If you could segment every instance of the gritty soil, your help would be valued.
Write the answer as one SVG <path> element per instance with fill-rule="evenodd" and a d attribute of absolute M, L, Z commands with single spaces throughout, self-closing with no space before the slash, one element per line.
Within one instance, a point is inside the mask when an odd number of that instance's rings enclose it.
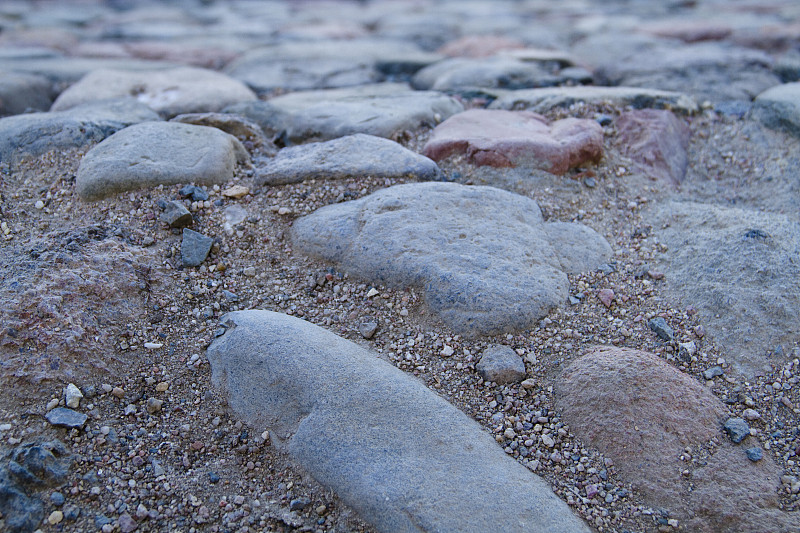
<path fill-rule="evenodd" d="M 367 297 L 371 284 L 344 274 L 331 265 L 294 254 L 288 234 L 294 219 L 327 204 L 356 199 L 404 180 L 377 180 L 367 177 L 270 187 L 254 187 L 251 171 L 241 169 L 233 182 L 210 190 L 210 201 L 192 204 L 193 229 L 217 239 L 211 255 L 199 269 L 181 267 L 180 233 L 160 221 L 159 199 L 179 199 L 178 186 L 134 192 L 92 204 L 80 202 L 74 192 L 75 173 L 83 152 L 51 153 L 0 173 L 0 207 L 8 232 L 0 242 L 2 288 L 0 294 L 2 381 L 0 420 L 12 426 L 0 434 L 3 452 L 24 441 L 59 440 L 70 446 L 75 458 L 66 483 L 42 491 L 47 516 L 54 508 L 47 496 L 56 489 L 66 496 L 65 515 L 72 505 L 82 510 L 76 520 L 41 530 L 97 531 L 104 515 L 113 524 L 124 513 L 139 518 L 138 531 L 371 531 L 344 504 L 272 448 L 266 428 L 250 428 L 238 423 L 212 387 L 205 349 L 212 339 L 220 316 L 229 310 L 261 308 L 299 316 L 375 351 L 475 418 L 513 456 L 545 479 L 559 496 L 600 531 L 658 531 L 666 522 L 666 515 L 645 505 L 639 492 L 619 477 L 612 461 L 576 438 L 554 408 L 553 383 L 566 365 L 594 345 L 609 344 L 653 352 L 700 381 L 700 373 L 726 357 L 707 335 L 692 308 L 675 307 L 664 295 L 664 279 L 650 268 L 661 248 L 641 212 L 654 201 L 675 194 L 717 194 L 691 166 L 746 157 L 726 154 L 750 124 L 709 111 L 689 119 L 693 134 L 689 176 L 681 191 L 629 171 L 634 166 L 615 148 L 613 126 L 606 127 L 606 154 L 600 164 L 558 176 L 474 169 L 455 158 L 441 165 L 450 178 L 464 183 L 497 184 L 536 199 L 548 220 L 580 221 L 605 235 L 615 252 L 609 269 L 570 277 L 570 294 L 578 298 L 549 314 L 535 328 L 512 335 L 473 339 L 460 337 L 426 314 L 420 291 L 376 287 L 379 295 Z M 767 454 L 785 475 L 800 476 L 800 467 L 791 455 L 800 442 L 788 429 L 798 427 L 799 387 L 781 404 L 771 384 L 782 377 L 783 368 L 748 383 L 729 373 L 707 385 L 736 414 L 751 406 L 763 415 L 752 423 Z M 525 358 L 529 380 L 525 386 L 484 383 L 474 369 L 481 352 L 492 343 L 508 344 Z M 90 417 L 83 431 L 54 428 L 44 420 L 47 404 L 71 381 L 85 392 L 80 409 Z M 744 165 L 727 165 L 724 179 L 748 194 L 758 189 L 752 169 L 764 154 L 757 148 Z M 675 343 L 663 343 L 646 325 L 653 316 L 664 316 L 675 330 Z M 579 107 L 554 112 L 548 117 L 617 115 L 622 110 Z M 225 232 L 224 208 L 236 204 L 247 210 L 247 220 Z M 429 132 L 416 132 L 399 139 L 413 150 L 422 146 Z M 693 340 L 699 348 L 694 357 L 678 358 L 677 343 Z M 561 461 L 537 439 L 534 426 L 554 439 Z M 236 200 L 221 193 L 233 184 L 248 186 L 250 193 Z M 363 339 L 358 324 L 373 321 L 380 325 L 373 339 Z M 782 491 L 782 509 L 800 510 L 800 498 Z M 595 294 L 606 287 L 614 290 L 616 300 L 607 308 Z M 592 482 L 602 486 L 598 496 L 588 501 L 582 488 Z M 441 355 L 447 345 L 454 355 Z"/>

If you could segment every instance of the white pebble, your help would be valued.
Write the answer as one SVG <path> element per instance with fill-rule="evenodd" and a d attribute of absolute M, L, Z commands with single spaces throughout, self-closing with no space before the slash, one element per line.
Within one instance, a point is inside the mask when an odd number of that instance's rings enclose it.
<path fill-rule="evenodd" d="M 151 342 L 145 342 L 143 346 L 147 349 L 158 349 L 163 347 L 163 343 Z"/>
<path fill-rule="evenodd" d="M 38 200 L 35 204 L 35 208 L 39 210 L 43 209 L 45 206 L 44 202 L 42 200 Z"/>

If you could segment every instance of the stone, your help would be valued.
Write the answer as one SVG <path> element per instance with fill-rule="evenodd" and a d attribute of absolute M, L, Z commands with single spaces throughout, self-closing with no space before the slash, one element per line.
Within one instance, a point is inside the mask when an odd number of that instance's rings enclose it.
<path fill-rule="evenodd" d="M 723 375 L 723 370 L 721 366 L 717 365 L 706 370 L 702 373 L 705 380 L 711 380 L 715 377 L 719 377 Z"/>
<path fill-rule="evenodd" d="M 567 274 L 582 272 L 596 268 L 610 257 L 611 248 L 602 236 L 580 224 L 553 222 L 544 224 L 539 206 L 532 199 L 490 187 L 471 187 L 452 183 L 428 182 L 388 187 L 358 200 L 326 206 L 293 222 L 291 237 L 296 251 L 330 261 L 345 271 L 370 283 L 398 287 L 416 286 L 422 289 L 427 307 L 449 326 L 462 333 L 493 334 L 531 327 L 551 309 L 565 302 L 568 294 Z"/>
<path fill-rule="evenodd" d="M 564 80 L 552 72 L 536 62 L 526 62 L 510 57 L 494 57 L 481 59 L 461 58 L 452 58 L 443 60 L 426 67 L 417 72 L 412 79 L 411 83 L 414 88 L 422 90 L 453 91 L 474 88 L 494 88 L 514 90 L 557 85 Z"/>
<path fill-rule="evenodd" d="M 389 138 L 407 131 L 415 131 L 423 127 L 433 127 L 453 114 L 463 111 L 463 105 L 452 98 L 440 93 L 431 91 L 414 91 L 404 84 L 386 83 L 350 88 L 297 92 L 276 97 L 269 100 L 228 106 L 223 112 L 240 114 L 256 122 L 268 136 L 281 136 L 289 143 L 328 140 L 353 134 L 360 133 Z"/>
<path fill-rule="evenodd" d="M 64 398 L 66 406 L 72 409 L 78 408 L 80 404 L 80 400 L 83 399 L 83 394 L 78 387 L 71 383 L 64 389 Z"/>
<path fill-rule="evenodd" d="M 674 333 L 672 328 L 667 323 L 663 317 L 656 317 L 648 321 L 648 325 L 653 332 L 662 340 L 666 342 L 670 342 L 674 340 Z"/>
<path fill-rule="evenodd" d="M 181 246 L 181 250 L 182 264 L 187 267 L 192 267 L 199 266 L 207 257 L 213 245 L 214 239 L 187 228 L 183 229 L 183 236 Z"/>
<path fill-rule="evenodd" d="M 31 111 L 49 111 L 54 95 L 52 84 L 47 78 L 39 75 L 15 72 L 0 71 L 0 116 L 21 114 Z"/>
<path fill-rule="evenodd" d="M 0 512 L 3 518 L 4 524 L 8 531 L 16 533 L 32 532 L 40 525 L 44 517 L 44 510 L 42 502 L 38 499 L 29 495 L 8 479 L 4 469 L 0 469 Z"/>
<path fill-rule="evenodd" d="M 68 408 L 58 407 L 48 412 L 47 412 L 45 416 L 49 423 L 55 426 L 58 426 L 70 428 L 82 428 L 88 417 L 86 414 L 80 413 Z"/>
<path fill-rule="evenodd" d="M 268 140 L 258 124 L 244 117 L 228 113 L 190 113 L 176 116 L 171 121 L 204 126 L 214 127 L 234 136 L 242 143 L 252 143 L 253 147 L 261 149 L 269 155 L 274 155 L 277 150 L 270 140 Z"/>
<path fill-rule="evenodd" d="M 763 452 L 761 448 L 757 447 L 753 447 L 745 450 L 748 459 L 754 462 L 760 461 L 763 457 Z"/>
<path fill-rule="evenodd" d="M 478 373 L 484 380 L 496 383 L 500 385 L 519 382 L 526 378 L 526 374 L 525 365 L 522 359 L 513 349 L 508 346 L 502 345 L 493 345 L 485 350 L 480 360 L 476 365 L 476 369 Z"/>
<path fill-rule="evenodd" d="M 373 338 L 378 328 L 377 322 L 371 321 L 359 324 L 358 329 L 363 338 L 368 339 L 368 340 Z"/>
<path fill-rule="evenodd" d="M 161 221 L 166 223 L 173 228 L 182 228 L 191 225 L 193 222 L 193 218 L 191 213 L 182 202 L 176 200 L 172 200 L 165 203 L 164 210 L 159 217 Z"/>
<path fill-rule="evenodd" d="M 438 49 L 437 53 L 450 57 L 488 57 L 496 54 L 501 51 L 522 49 L 526 47 L 522 41 L 501 36 L 495 35 L 466 35 L 447 43 Z"/>
<path fill-rule="evenodd" d="M 51 111 L 62 111 L 84 103 L 104 99 L 131 97 L 148 106 L 163 116 L 170 117 L 186 113 L 217 112 L 228 106 L 257 99 L 256 95 L 240 82 L 215 71 L 190 67 L 181 67 L 174 69 L 135 72 L 120 70 L 99 70 L 91 72 L 60 94 L 53 104 Z"/>
<path fill-rule="evenodd" d="M 649 224 L 658 229 L 654 234 L 666 250 L 656 256 L 662 271 L 666 272 L 665 293 L 676 305 L 695 307 L 707 334 L 712 337 L 725 354 L 726 359 L 736 372 L 752 377 L 771 371 L 772 365 L 782 365 L 790 360 L 791 347 L 800 340 L 797 328 L 788 328 L 783 325 L 800 322 L 800 295 L 796 289 L 800 273 L 800 266 L 795 258 L 800 245 L 800 223 L 794 218 L 778 214 L 731 207 L 673 201 L 654 206 L 644 215 Z"/>
<path fill-rule="evenodd" d="M 62 112 L 50 112 L 26 114 L 0 118 L 0 161 L 13 164 L 25 157 L 36 157 L 52 150 L 68 150 L 82 147 L 94 142 L 99 142 L 125 127 L 143 122 L 160 120 L 157 114 L 145 106 L 132 100 L 115 100 L 88 104 Z"/>
<path fill-rule="evenodd" d="M 419 381 L 380 359 L 378 355 L 302 319 L 267 311 L 255 310 L 230 313 L 221 318 L 226 332 L 214 340 L 207 352 L 212 368 L 212 381 L 223 393 L 235 415 L 255 428 L 268 428 L 274 446 L 283 451 L 305 471 L 337 495 L 378 531 L 519 531 L 586 532 L 590 531 L 550 489 L 547 484 L 503 452 L 485 430 Z"/>
<path fill-rule="evenodd" d="M 51 50 L 49 55 L 36 57 L 26 57 L 22 55 L 15 57 L 0 57 L 0 70 L 39 75 L 45 77 L 53 84 L 61 86 L 75 83 L 91 72 L 101 70 L 148 71 L 168 69 L 178 67 L 174 63 L 127 58 L 66 57 L 58 54 L 53 55 Z"/>
<path fill-rule="evenodd" d="M 262 168 L 257 169 L 256 183 L 262 185 L 274 185 L 292 183 L 313 179 L 341 179 L 349 177 L 369 177 L 386 179 L 408 177 L 423 180 L 438 180 L 442 174 L 435 162 L 406 148 L 391 140 L 364 134 L 355 134 L 328 141 L 284 148 Z"/>
<path fill-rule="evenodd" d="M 513 167 L 522 166 L 543 169 L 554 174 L 563 174 L 573 167 L 599 161 L 603 153 L 603 129 L 593 120 L 569 118 L 556 121 L 549 125 L 542 116 L 531 112 L 472 109 L 453 116 L 435 128 L 421 153 L 436 161 L 440 161 L 451 156 L 464 154 L 472 164 L 498 167 Z"/>
<path fill-rule="evenodd" d="M 121 533 L 130 533 L 138 528 L 138 524 L 137 523 L 130 514 L 126 512 L 127 513 L 123 513 L 119 516 L 118 523 Z"/>
<path fill-rule="evenodd" d="M 249 154 L 235 137 L 214 128 L 169 122 L 148 122 L 129 127 L 116 133 L 91 149 L 82 160 L 77 173 L 76 189 L 81 198 L 88 201 L 94 201 L 122 192 L 156 186 L 192 182 L 207 184 L 222 183 L 232 178 L 236 164 L 249 164 Z"/>
<path fill-rule="evenodd" d="M 721 438 L 722 421 L 728 416 L 726 407 L 706 387 L 653 354 L 625 348 L 603 347 L 592 350 L 569 365 L 554 383 L 556 409 L 562 413 L 563 420 L 585 445 L 595 448 L 612 460 L 622 479 L 641 493 L 647 505 L 666 510 L 671 518 L 678 519 L 689 531 L 790 531 L 796 517 L 780 510 L 777 492 L 780 470 L 770 461 L 751 462 L 737 447 Z M 705 446 L 712 437 L 721 441 L 710 456 L 703 456 L 703 463 L 680 460 L 686 449 Z M 682 472 L 688 468 L 691 484 L 687 484 Z"/>
<path fill-rule="evenodd" d="M 800 138 L 800 82 L 795 82 L 775 86 L 761 93 L 756 97 L 752 110 L 752 116 L 760 121 L 769 128 L 782 130 Z"/>
<path fill-rule="evenodd" d="M 424 52 L 411 43 L 393 39 L 382 39 L 366 38 L 362 39 L 311 42 L 305 41 L 280 43 L 250 50 L 227 66 L 226 72 L 231 76 L 242 81 L 260 93 L 270 92 L 278 89 L 293 91 L 348 87 L 380 82 L 389 77 L 402 80 L 413 74 L 421 68 L 440 59 L 441 55 Z"/>
<path fill-rule="evenodd" d="M 498 92 L 498 97 L 489 105 L 489 109 L 514 110 L 528 110 L 539 113 L 546 113 L 554 109 L 566 108 L 582 102 L 591 105 L 609 104 L 618 107 L 632 106 L 637 109 L 651 108 L 658 109 L 667 109 L 680 114 L 689 115 L 697 113 L 699 109 L 697 102 L 692 97 L 680 92 L 631 87 L 612 87 L 581 86 L 577 87 L 557 87 Z"/>
<path fill-rule="evenodd" d="M 741 418 L 728 418 L 724 424 L 724 428 L 732 441 L 737 444 L 750 435 L 750 430 L 749 426 L 745 420 Z"/>
<path fill-rule="evenodd" d="M 631 158 L 636 164 L 638 170 L 651 179 L 658 180 L 674 187 L 680 185 L 686 174 L 688 163 L 688 149 L 691 133 L 686 123 L 667 110 L 643 109 L 623 113 L 615 120 L 618 134 L 617 139 L 622 153 Z"/>

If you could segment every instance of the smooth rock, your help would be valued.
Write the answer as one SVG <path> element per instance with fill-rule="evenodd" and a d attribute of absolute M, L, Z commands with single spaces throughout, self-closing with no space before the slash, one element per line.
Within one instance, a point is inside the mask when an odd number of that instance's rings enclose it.
<path fill-rule="evenodd" d="M 189 267 L 199 266 L 207 257 L 214 243 L 214 239 L 187 228 L 183 229 L 183 236 L 181 246 L 181 252 L 182 262 L 184 266 Z"/>
<path fill-rule="evenodd" d="M 409 177 L 424 180 L 437 180 L 442 174 L 435 162 L 406 148 L 391 140 L 364 134 L 354 134 L 329 141 L 284 148 L 262 168 L 257 169 L 256 183 L 271 185 L 293 183 L 313 179 L 341 179 L 349 177 L 396 178 Z"/>
<path fill-rule="evenodd" d="M 712 336 L 725 354 L 725 358 L 735 370 L 751 377 L 770 371 L 772 365 L 781 365 L 790 360 L 791 348 L 800 338 L 797 328 L 786 328 L 785 324 L 800 323 L 800 293 L 796 290 L 800 267 L 796 259 L 800 243 L 800 223 L 794 218 L 772 213 L 689 202 L 666 202 L 652 208 L 644 216 L 657 229 L 655 236 L 667 249 L 657 257 L 666 276 L 666 295 L 678 305 L 695 307 L 708 335 Z"/>
<path fill-rule="evenodd" d="M 663 317 L 656 317 L 648 321 L 648 325 L 653 332 L 662 340 L 666 342 L 670 342 L 674 340 L 674 332 Z"/>
<path fill-rule="evenodd" d="M 571 223 L 544 223 L 538 206 L 532 199 L 490 187 L 470 187 L 452 183 L 430 182 L 389 187 L 358 200 L 327 206 L 295 221 L 292 228 L 292 239 L 295 250 L 330 261 L 349 273 L 372 283 L 398 287 L 416 286 L 422 289 L 427 306 L 449 326 L 462 333 L 491 334 L 528 328 L 551 309 L 565 302 L 568 292 L 567 274 L 591 270 L 607 260 L 611 253 L 610 247 L 603 237 L 585 226 Z"/>
<path fill-rule="evenodd" d="M 52 425 L 70 428 L 82 428 L 88 417 L 86 414 L 78 412 L 68 408 L 58 407 L 46 413 L 45 417 Z"/>
<path fill-rule="evenodd" d="M 267 135 L 282 136 L 290 143 L 327 140 L 358 133 L 390 138 L 405 131 L 415 131 L 422 127 L 433 127 L 450 116 L 463 110 L 463 105 L 452 98 L 437 92 L 410 90 L 407 85 L 387 83 L 350 88 L 299 92 L 276 97 L 269 100 L 230 106 L 223 111 L 239 114 L 251 119 L 260 125 Z"/>
<path fill-rule="evenodd" d="M 743 440 L 750 435 L 750 430 L 749 426 L 745 420 L 741 418 L 728 418 L 724 424 L 724 428 L 733 442 L 738 444 Z"/>
<path fill-rule="evenodd" d="M 472 109 L 453 116 L 435 128 L 421 153 L 436 161 L 440 161 L 451 156 L 464 154 L 469 161 L 477 165 L 487 165 L 495 167 L 512 167 L 523 166 L 543 169 L 554 174 L 563 174 L 572 167 L 598 161 L 603 155 L 603 129 L 593 120 L 567 118 L 548 124 L 543 117 L 532 112 Z"/>
<path fill-rule="evenodd" d="M 679 186 L 685 177 L 688 161 L 688 149 L 691 132 L 687 124 L 669 111 L 665 110 L 644 109 L 625 112 L 616 120 L 616 124 L 621 152 L 635 161 L 639 170 L 652 179 L 661 181 L 673 186 Z"/>
<path fill-rule="evenodd" d="M 776 86 L 764 91 L 756 97 L 752 110 L 752 115 L 770 128 L 783 130 L 795 136 L 800 138 L 800 81 Z"/>
<path fill-rule="evenodd" d="M 54 95 L 54 90 L 52 84 L 47 78 L 38 75 L 15 72 L 0 71 L 0 116 L 20 114 L 31 111 L 46 111 L 50 109 Z"/>
<path fill-rule="evenodd" d="M 166 223 L 173 228 L 182 228 L 191 225 L 193 222 L 193 218 L 191 213 L 182 202 L 176 200 L 172 200 L 165 203 L 164 210 L 159 217 L 160 220 Z"/>
<path fill-rule="evenodd" d="M 253 147 L 260 148 L 269 155 L 274 155 L 277 150 L 270 140 L 268 140 L 258 124 L 244 117 L 228 113 L 191 113 L 179 115 L 171 119 L 171 121 L 204 126 L 214 127 L 234 136 L 242 143 L 252 143 Z"/>
<path fill-rule="evenodd" d="M 501 36 L 495 35 L 467 35 L 447 43 L 438 49 L 437 53 L 450 57 L 489 57 L 501 51 L 522 49 L 526 47 L 522 41 Z"/>
<path fill-rule="evenodd" d="M 60 94 L 53 104 L 51 111 L 67 110 L 77 105 L 102 99 L 125 97 L 132 97 L 164 116 L 170 117 L 185 113 L 215 112 L 234 104 L 256 100 L 256 95 L 240 82 L 215 71 L 190 67 L 182 67 L 174 69 L 136 72 L 117 70 L 98 70 L 90 73 Z"/>
<path fill-rule="evenodd" d="M 728 410 L 706 387 L 653 354 L 625 348 L 596 348 L 571 364 L 555 382 L 556 407 L 578 439 L 612 459 L 623 480 L 632 484 L 643 496 L 648 505 L 666 510 L 690 531 L 777 531 L 788 532 L 795 517 L 780 510 L 777 492 L 780 470 L 770 461 L 750 462 L 742 451 L 722 438 L 721 427 Z M 704 446 L 713 437 L 722 442 L 710 456 L 704 456 L 702 465 L 680 460 L 686 449 Z M 680 472 L 690 470 L 691 486 Z"/>
<path fill-rule="evenodd" d="M 502 345 L 492 345 L 485 350 L 480 360 L 476 365 L 476 370 L 481 377 L 486 381 L 494 382 L 498 384 L 505 384 L 518 382 L 523 380 L 526 376 L 525 364 L 522 359 L 513 349 L 508 346 Z"/>
<path fill-rule="evenodd" d="M 494 88 L 514 90 L 557 85 L 564 80 L 551 71 L 545 68 L 540 64 L 532 62 L 525 62 L 509 57 L 494 57 L 481 59 L 453 58 L 440 61 L 422 69 L 413 76 L 411 83 L 413 87 L 421 90 L 454 91 L 470 88 Z"/>
<path fill-rule="evenodd" d="M 190 182 L 208 184 L 225 182 L 233 177 L 235 164 L 249 164 L 249 154 L 235 137 L 214 128 L 169 122 L 151 122 L 132 126 L 116 133 L 90 150 L 84 157 L 77 172 L 76 189 L 83 200 L 93 201 L 122 192 L 160 185 L 168 185 Z"/>
<path fill-rule="evenodd" d="M 152 71 L 156 69 L 162 70 L 176 68 L 176 64 L 167 62 L 143 60 L 132 58 L 108 58 L 68 57 L 57 55 L 52 55 L 47 57 L 0 57 L 0 70 L 40 75 L 45 77 L 56 85 L 72 84 L 78 81 L 91 72 L 98 70 Z"/>
<path fill-rule="evenodd" d="M 236 415 L 256 428 L 268 428 L 274 446 L 285 452 L 316 480 L 333 491 L 375 529 L 382 532 L 441 531 L 519 531 L 586 532 L 590 531 L 541 479 L 504 454 L 487 432 L 420 382 L 378 358 L 376 354 L 303 320 L 273 312 L 257 310 L 230 313 L 221 320 L 227 331 L 215 339 L 208 350 L 214 385 L 222 390 Z"/>
<path fill-rule="evenodd" d="M 160 120 L 157 114 L 145 106 L 132 100 L 113 100 L 82 105 L 63 112 L 48 112 L 17 115 L 0 119 L 0 161 L 14 163 L 25 157 L 35 157 L 52 150 L 68 150 L 81 147 L 94 142 L 99 142 L 125 127 L 143 122 Z"/>
<path fill-rule="evenodd" d="M 609 104 L 618 107 L 632 106 L 637 109 L 651 108 L 666 109 L 683 114 L 693 114 L 699 111 L 698 103 L 692 97 L 680 92 L 631 87 L 607 87 L 587 86 L 585 87 L 557 87 L 498 92 L 498 97 L 489 105 L 489 109 L 528 110 L 539 113 L 545 113 L 556 108 L 566 108 L 582 102 L 591 105 Z"/>

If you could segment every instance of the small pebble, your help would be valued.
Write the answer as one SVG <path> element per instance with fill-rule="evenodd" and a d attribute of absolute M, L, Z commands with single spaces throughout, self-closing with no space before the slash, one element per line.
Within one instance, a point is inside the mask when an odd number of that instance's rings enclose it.
<path fill-rule="evenodd" d="M 745 450 L 745 452 L 749 460 L 756 462 L 763 458 L 763 453 L 761 449 L 762 448 L 755 447 L 749 448 Z"/>
<path fill-rule="evenodd" d="M 50 514 L 47 519 L 47 520 L 50 525 L 54 525 L 58 524 L 63 520 L 64 516 L 62 512 L 63 511 L 57 510 L 50 513 Z"/>

